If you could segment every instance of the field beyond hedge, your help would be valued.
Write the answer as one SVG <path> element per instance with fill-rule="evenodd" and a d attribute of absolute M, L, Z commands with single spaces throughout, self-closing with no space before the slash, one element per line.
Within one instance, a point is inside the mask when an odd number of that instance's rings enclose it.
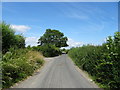
<path fill-rule="evenodd" d="M 109 36 L 107 40 L 107 42 L 100 46 L 87 45 L 85 46 L 69 49 L 71 50 L 68 52 L 69 55 L 77 66 L 82 69 L 86 71 L 92 76 L 93 80 L 99 84 L 101 88 L 120 88 L 120 32 L 116 32 L 114 36 L 113 37 Z"/>
<path fill-rule="evenodd" d="M 15 49 L 15 51 L 12 47 L 7 53 L 2 56 L 3 57 L 1 62 L 2 66 L 2 87 L 4 88 L 8 88 L 14 84 L 15 83 L 26 78 L 27 77 L 33 74 L 35 70 L 36 70 L 41 67 L 44 63 L 43 57 L 41 53 L 39 52 L 26 49 Z"/>

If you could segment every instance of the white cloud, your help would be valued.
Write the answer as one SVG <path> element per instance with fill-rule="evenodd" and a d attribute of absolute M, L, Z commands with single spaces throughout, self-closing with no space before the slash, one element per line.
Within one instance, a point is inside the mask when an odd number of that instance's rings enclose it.
<path fill-rule="evenodd" d="M 37 46 L 38 44 L 37 43 L 39 38 L 37 37 L 27 37 L 25 41 L 27 47 L 28 45 L 32 46 Z"/>
<path fill-rule="evenodd" d="M 83 42 L 78 42 L 70 38 L 68 38 L 67 44 L 70 46 L 66 47 L 62 47 L 61 49 L 66 48 L 64 49 L 69 49 L 73 47 L 79 47 L 83 45 Z"/>
<path fill-rule="evenodd" d="M 61 49 L 66 48 L 64 49 L 69 49 L 73 47 L 79 47 L 83 45 L 83 42 L 78 42 L 70 38 L 68 38 L 67 44 L 70 46 L 66 47 L 61 47 Z"/>
<path fill-rule="evenodd" d="M 9 26 L 17 32 L 24 33 L 28 30 L 32 28 L 31 27 L 24 25 L 11 25 Z"/>
<path fill-rule="evenodd" d="M 74 41 L 73 39 L 69 38 L 68 39 L 67 45 L 68 44 L 70 48 L 73 47 L 79 47 L 83 45 L 83 43 L 81 42 Z"/>

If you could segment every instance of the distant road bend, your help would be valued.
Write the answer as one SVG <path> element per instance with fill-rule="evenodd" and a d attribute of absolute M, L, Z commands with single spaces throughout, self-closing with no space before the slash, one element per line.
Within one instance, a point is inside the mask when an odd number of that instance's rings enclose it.
<path fill-rule="evenodd" d="M 46 63 L 41 70 L 34 75 L 30 77 L 24 81 L 21 82 L 13 86 L 13 88 L 97 88 L 99 87 L 84 77 L 83 76 L 76 68 L 72 61 L 66 54 L 64 54 L 62 55 L 57 57 L 51 58 L 46 58 Z"/>

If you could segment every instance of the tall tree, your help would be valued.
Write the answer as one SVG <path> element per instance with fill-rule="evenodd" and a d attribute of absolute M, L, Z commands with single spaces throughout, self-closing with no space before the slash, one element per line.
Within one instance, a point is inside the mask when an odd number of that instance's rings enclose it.
<path fill-rule="evenodd" d="M 11 29 L 10 25 L 9 25 L 4 22 L 3 21 L 0 25 L 2 28 L 2 52 L 4 53 L 8 51 L 11 47 L 24 48 L 25 46 L 25 38 L 21 35 L 15 35 L 15 33 L 13 29 Z"/>
<path fill-rule="evenodd" d="M 25 48 L 25 38 L 21 35 L 15 35 L 15 45 L 19 48 Z"/>
<path fill-rule="evenodd" d="M 38 44 L 40 44 L 40 46 L 47 45 L 45 44 L 49 44 L 56 45 L 54 46 L 61 48 L 59 47 L 64 47 L 68 46 L 67 43 L 67 39 L 68 41 L 67 37 L 65 37 L 63 33 L 58 30 L 56 30 L 46 29 L 46 31 L 43 36 L 42 35 L 38 41 Z"/>

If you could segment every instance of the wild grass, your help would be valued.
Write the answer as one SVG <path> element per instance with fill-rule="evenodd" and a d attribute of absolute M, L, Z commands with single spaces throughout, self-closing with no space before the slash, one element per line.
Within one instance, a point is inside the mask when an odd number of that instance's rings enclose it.
<path fill-rule="evenodd" d="M 8 88 L 14 84 L 15 83 L 26 78 L 27 77 L 33 74 L 35 70 L 36 70 L 41 67 L 44 63 L 43 57 L 42 54 L 36 51 L 34 51 L 26 49 L 20 49 L 14 50 L 12 47 L 7 53 L 3 55 L 2 62 L 2 84 L 3 86 L 1 87 L 6 88 Z"/>

